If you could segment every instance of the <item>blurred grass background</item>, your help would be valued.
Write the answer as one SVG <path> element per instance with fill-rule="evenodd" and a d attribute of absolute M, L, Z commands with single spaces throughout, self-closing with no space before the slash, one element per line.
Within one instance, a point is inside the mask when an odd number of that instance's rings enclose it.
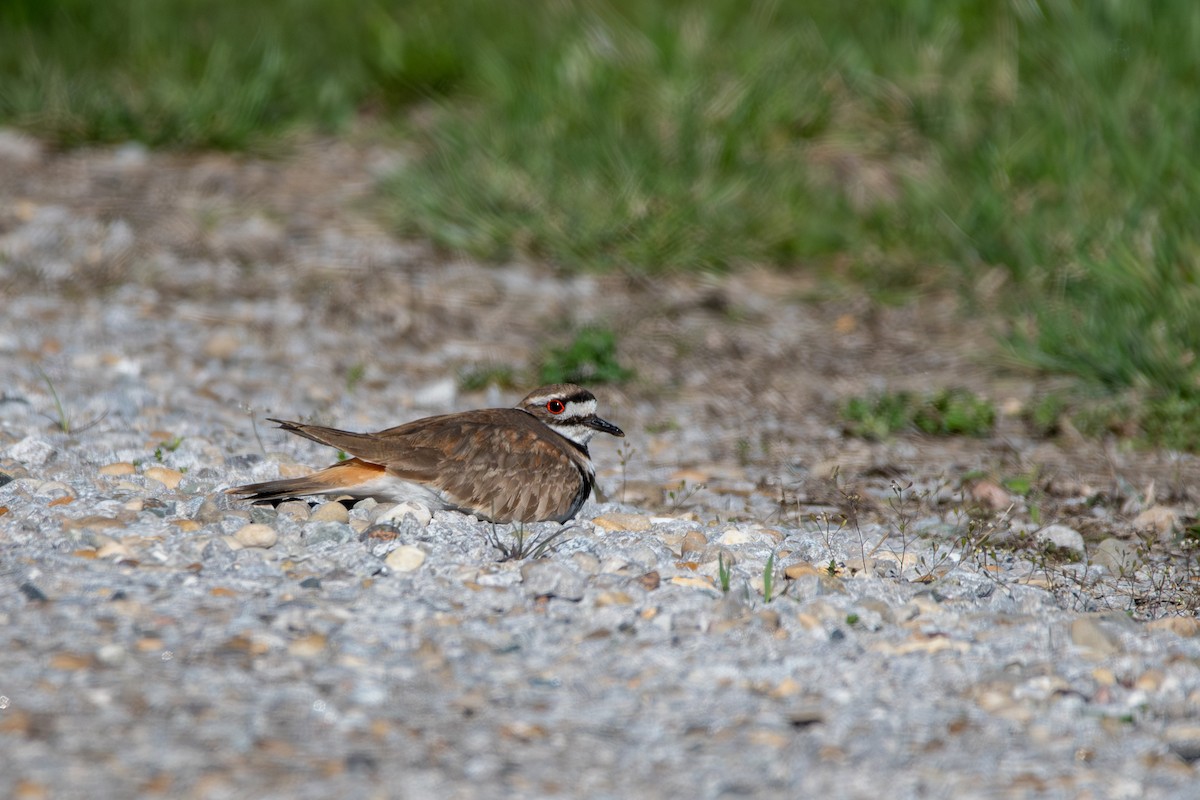
<path fill-rule="evenodd" d="M 1119 399 L 1152 441 L 1186 449 L 1200 449 L 1200 225 L 1200 110 L 1200 4 L 1049 0 L 906 0 L 873 6 L 817 2 L 485 0 L 439 3 L 368 0 L 6 0 L 0 7 L 0 121 L 66 146 L 134 140 L 169 148 L 269 149 L 296 132 L 333 132 L 368 123 L 412 145 L 415 158 L 380 189 L 399 231 L 486 258 L 535 257 L 569 270 L 720 271 L 761 264 L 831 276 L 884 302 L 899 302 L 928 287 L 955 288 L 1006 323 L 999 335 L 1009 351 L 1030 365 L 1064 374 Z"/>

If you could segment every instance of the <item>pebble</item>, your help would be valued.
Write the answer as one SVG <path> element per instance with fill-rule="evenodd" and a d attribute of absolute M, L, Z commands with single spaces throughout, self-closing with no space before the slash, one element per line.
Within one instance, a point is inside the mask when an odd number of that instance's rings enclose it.
<path fill-rule="evenodd" d="M 1093 551 L 1091 555 L 1091 561 L 1108 569 L 1113 576 L 1132 575 L 1137 568 L 1140 560 L 1135 547 L 1129 543 L 1113 537 L 1108 537 L 1100 542 Z"/>
<path fill-rule="evenodd" d="M 146 469 L 143 474 L 147 478 L 155 481 L 161 484 L 170 490 L 175 490 L 179 485 L 183 477 L 183 473 L 177 470 L 159 466 L 153 466 Z"/>
<path fill-rule="evenodd" d="M 1141 532 L 1151 532 L 1158 536 L 1160 540 L 1167 540 L 1177 528 L 1179 516 L 1178 512 L 1171 508 L 1159 505 L 1155 505 L 1143 511 L 1136 516 L 1132 523 L 1134 530 Z"/>
<path fill-rule="evenodd" d="M 729 528 L 723 532 L 721 536 L 717 540 L 720 544 L 728 546 L 747 544 L 752 543 L 756 541 L 754 534 L 743 529 L 735 528 Z"/>
<path fill-rule="evenodd" d="M 624 531 L 637 532 L 648 531 L 653 527 L 649 518 L 643 515 L 624 513 L 609 513 L 591 520 L 594 525 L 608 531 Z"/>
<path fill-rule="evenodd" d="M 1180 723 L 1168 727 L 1164 732 L 1163 737 L 1171 751 L 1185 761 L 1194 762 L 1200 759 L 1200 725 L 1192 723 Z"/>
<path fill-rule="evenodd" d="M 349 513 L 347 509 L 341 502 L 333 501 L 329 501 L 317 506 L 312 512 L 309 519 L 314 522 L 332 522 L 349 523 Z"/>
<path fill-rule="evenodd" d="M 4 452 L 5 456 L 18 462 L 27 467 L 43 467 L 54 452 L 54 448 L 51 443 L 37 436 L 29 435 L 7 448 Z"/>
<path fill-rule="evenodd" d="M 583 596 L 586 584 L 583 577 L 563 565 L 547 559 L 523 563 L 520 571 L 525 593 L 534 597 L 551 596 L 569 600 L 580 600 Z"/>
<path fill-rule="evenodd" d="M 242 340 L 233 334 L 225 331 L 219 331 L 211 336 L 206 342 L 203 348 L 203 352 L 206 357 L 223 361 L 231 358 L 242 345 Z"/>
<path fill-rule="evenodd" d="M 1070 633 L 1073 643 L 1082 648 L 1096 658 L 1102 658 L 1116 654 L 1122 650 L 1120 642 L 1101 627 L 1096 619 L 1089 617 L 1081 617 L 1072 621 L 1070 628 Z"/>
<path fill-rule="evenodd" d="M 304 531 L 305 544 L 310 547 L 328 544 L 341 544 L 351 540 L 354 536 L 353 530 L 347 523 L 332 521 L 313 521 L 306 524 Z"/>
<path fill-rule="evenodd" d="M 971 497 L 982 506 L 994 511 L 1003 511 L 1013 505 L 1014 500 L 1010 493 L 999 484 L 992 480 L 984 479 L 974 484 L 971 489 Z"/>
<path fill-rule="evenodd" d="M 432 514 L 429 508 L 419 503 L 408 501 L 392 505 L 381 504 L 372 509 L 371 519 L 373 523 L 378 524 L 390 523 L 397 524 L 401 523 L 405 517 L 411 517 L 422 527 L 428 526 L 432 520 Z"/>
<path fill-rule="evenodd" d="M 99 467 L 98 474 L 106 476 L 122 476 L 135 474 L 136 469 L 132 463 L 128 462 L 115 462 Z"/>
<path fill-rule="evenodd" d="M 310 507 L 307 502 L 300 500 L 289 500 L 281 503 L 275 508 L 278 515 L 283 516 L 303 522 L 309 520 L 311 513 Z"/>
<path fill-rule="evenodd" d="M 244 547 L 270 548 L 278 542 L 278 534 L 273 528 L 267 525 L 258 523 L 252 523 L 243 526 L 234 534 L 234 538 Z"/>
<path fill-rule="evenodd" d="M 687 533 L 683 538 L 681 544 L 681 556 L 685 556 L 692 555 L 697 556 L 703 554 L 707 547 L 708 543 L 706 538 L 702 532 L 694 530 Z"/>
<path fill-rule="evenodd" d="M 390 551 L 384 560 L 388 568 L 395 572 L 411 572 L 417 570 L 426 560 L 426 552 L 419 547 L 414 545 L 402 545 Z"/>
<path fill-rule="evenodd" d="M 1082 534 L 1067 526 L 1059 524 L 1052 524 L 1037 531 L 1036 537 L 1039 542 L 1050 545 L 1059 550 L 1081 555 L 1086 551 Z"/>

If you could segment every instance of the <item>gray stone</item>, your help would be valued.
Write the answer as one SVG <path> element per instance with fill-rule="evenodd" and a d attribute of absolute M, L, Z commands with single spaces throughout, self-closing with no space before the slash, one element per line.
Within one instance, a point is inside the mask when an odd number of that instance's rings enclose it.
<path fill-rule="evenodd" d="M 584 578 L 564 565 L 548 560 L 539 560 L 525 563 L 520 570 L 526 594 L 532 596 L 552 596 L 570 600 L 580 600 L 583 596 L 586 585 Z"/>

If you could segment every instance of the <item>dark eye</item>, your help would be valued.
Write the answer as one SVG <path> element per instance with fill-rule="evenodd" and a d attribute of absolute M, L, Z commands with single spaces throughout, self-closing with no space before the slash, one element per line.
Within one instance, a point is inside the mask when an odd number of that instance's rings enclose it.
<path fill-rule="evenodd" d="M 547 402 L 546 407 L 549 412 L 556 415 L 564 412 L 565 408 L 565 404 L 561 400 L 555 399 Z"/>

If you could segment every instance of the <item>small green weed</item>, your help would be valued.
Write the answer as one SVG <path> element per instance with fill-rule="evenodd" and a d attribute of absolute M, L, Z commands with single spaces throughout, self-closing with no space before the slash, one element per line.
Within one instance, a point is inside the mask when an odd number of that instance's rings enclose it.
<path fill-rule="evenodd" d="M 915 430 L 934 435 L 959 435 L 984 436 L 990 433 L 995 423 L 996 411 L 993 403 L 964 389 L 954 388 L 941 390 L 931 395 L 921 396 L 905 391 L 879 393 L 871 396 L 850 398 L 844 405 L 841 414 L 847 433 L 864 438 L 881 439 L 900 431 Z"/>
<path fill-rule="evenodd" d="M 615 332 L 608 328 L 593 326 L 580 329 L 566 347 L 550 349 L 543 359 L 539 372 L 542 384 L 567 383 L 593 384 L 622 382 L 631 378 L 634 372 L 618 363 L 616 350 L 617 344 Z"/>
<path fill-rule="evenodd" d="M 529 536 L 523 524 L 517 525 L 510 541 L 501 540 L 497 525 L 493 524 L 488 537 L 489 543 L 500 552 L 500 562 L 515 560 L 535 560 L 549 554 L 559 538 L 576 527 L 571 524 L 546 533 Z"/>
<path fill-rule="evenodd" d="M 366 365 L 362 362 L 356 362 L 347 369 L 346 378 L 345 377 L 347 391 L 352 393 L 361 382 L 365 376 L 366 370 Z"/>
<path fill-rule="evenodd" d="M 763 591 L 764 603 L 770 603 L 773 598 L 774 591 L 775 569 L 776 556 L 773 551 L 769 556 L 765 563 L 763 573 Z"/>
<path fill-rule="evenodd" d="M 724 553 L 718 553 L 718 578 L 721 591 L 726 594 L 729 592 L 731 579 L 731 566 L 724 561 Z"/>

